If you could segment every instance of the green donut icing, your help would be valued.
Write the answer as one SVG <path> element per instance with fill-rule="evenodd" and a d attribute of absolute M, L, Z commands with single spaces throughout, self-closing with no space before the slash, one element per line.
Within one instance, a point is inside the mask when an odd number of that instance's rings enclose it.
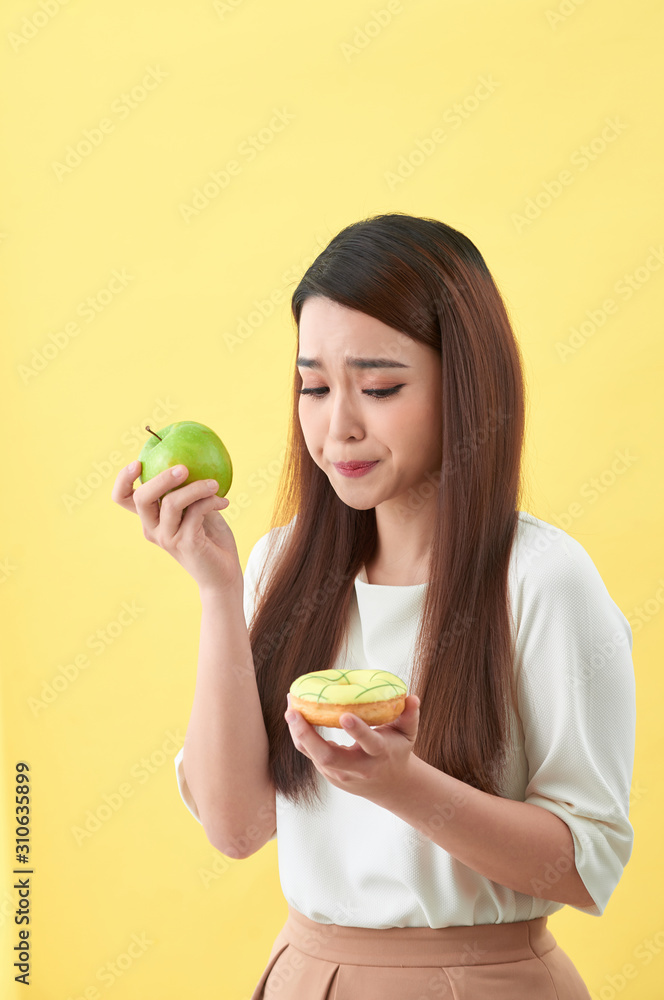
<path fill-rule="evenodd" d="M 398 676 L 386 670 L 356 669 L 343 670 L 331 669 L 301 675 L 291 684 L 290 693 L 304 700 L 320 703 L 336 704 L 367 703 L 382 700 L 390 700 L 406 694 L 407 686 Z"/>

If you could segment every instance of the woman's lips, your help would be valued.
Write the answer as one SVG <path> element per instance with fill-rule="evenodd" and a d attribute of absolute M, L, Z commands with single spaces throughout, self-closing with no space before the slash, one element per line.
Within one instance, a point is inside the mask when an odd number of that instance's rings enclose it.
<path fill-rule="evenodd" d="M 376 461 L 372 462 L 361 462 L 339 463 L 334 463 L 335 467 L 342 475 L 353 478 L 366 474 L 369 471 L 378 463 Z"/>

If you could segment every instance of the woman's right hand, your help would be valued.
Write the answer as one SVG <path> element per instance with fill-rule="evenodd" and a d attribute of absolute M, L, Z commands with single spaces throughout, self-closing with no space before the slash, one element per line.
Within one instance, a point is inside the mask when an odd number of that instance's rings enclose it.
<path fill-rule="evenodd" d="M 165 470 L 134 490 L 132 485 L 141 473 L 140 462 L 136 462 L 135 470 L 128 466 L 118 472 L 111 495 L 113 500 L 125 509 L 138 514 L 142 524 L 144 537 L 165 550 L 195 579 L 201 590 L 227 590 L 236 586 L 243 578 L 239 557 L 233 533 L 225 520 L 216 513 L 229 505 L 228 499 L 217 496 L 218 483 L 208 487 L 208 480 L 199 480 L 178 488 L 173 488 L 187 479 L 188 471 L 184 465 Z M 180 474 L 173 476 L 178 469 Z"/>

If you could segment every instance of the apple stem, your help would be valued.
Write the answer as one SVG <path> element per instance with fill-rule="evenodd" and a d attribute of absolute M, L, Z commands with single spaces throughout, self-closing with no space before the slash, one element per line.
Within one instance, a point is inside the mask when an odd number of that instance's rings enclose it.
<path fill-rule="evenodd" d="M 147 430 L 161 441 L 164 440 L 158 436 L 160 435 L 156 434 L 156 432 L 152 431 L 150 427 L 147 424 L 145 428 Z"/>

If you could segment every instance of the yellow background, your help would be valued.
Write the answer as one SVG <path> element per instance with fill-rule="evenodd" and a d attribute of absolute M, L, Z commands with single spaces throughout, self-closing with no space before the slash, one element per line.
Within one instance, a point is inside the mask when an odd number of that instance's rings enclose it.
<path fill-rule="evenodd" d="M 548 924 L 596 997 L 656 1000 L 664 974 L 661 880 L 661 652 L 664 573 L 661 516 L 662 265 L 664 233 L 661 192 L 661 4 L 656 2 L 408 2 L 169 2 L 13 0 L 2 5 L 2 87 L 7 96 L 2 124 L 3 434 L 2 602 L 4 610 L 3 747 L 2 991 L 27 996 L 13 981 L 13 768 L 26 759 L 32 774 L 32 989 L 34 1000 L 208 996 L 248 999 L 286 914 L 274 841 L 246 861 L 230 861 L 213 848 L 178 796 L 172 760 L 186 732 L 198 661 L 199 600 L 196 584 L 166 553 L 144 540 L 139 520 L 110 501 L 116 471 L 138 456 L 147 424 L 191 418 L 214 427 L 231 452 L 235 474 L 227 513 L 244 565 L 254 543 L 266 530 L 284 448 L 295 341 L 288 300 L 303 271 L 336 232 L 354 220 L 392 210 L 438 218 L 467 234 L 477 244 L 501 289 L 525 356 L 529 406 L 526 466 L 532 513 L 564 528 L 584 545 L 633 629 L 638 725 L 631 817 L 636 835 L 632 857 L 601 921 L 565 907 Z M 74 831 L 114 793 L 122 804 L 80 844 Z M 83 654 L 89 661 L 37 712 L 33 701 Z M 145 946 L 118 977 L 98 973 L 128 951 L 134 934 Z M 240 165 L 223 190 L 210 179 L 234 158 Z M 101 653 L 89 644 L 99 629 L 111 640 Z M 249 160 L 246 142 L 260 132 L 262 149 Z M 278 108 L 288 123 L 264 133 Z"/>

